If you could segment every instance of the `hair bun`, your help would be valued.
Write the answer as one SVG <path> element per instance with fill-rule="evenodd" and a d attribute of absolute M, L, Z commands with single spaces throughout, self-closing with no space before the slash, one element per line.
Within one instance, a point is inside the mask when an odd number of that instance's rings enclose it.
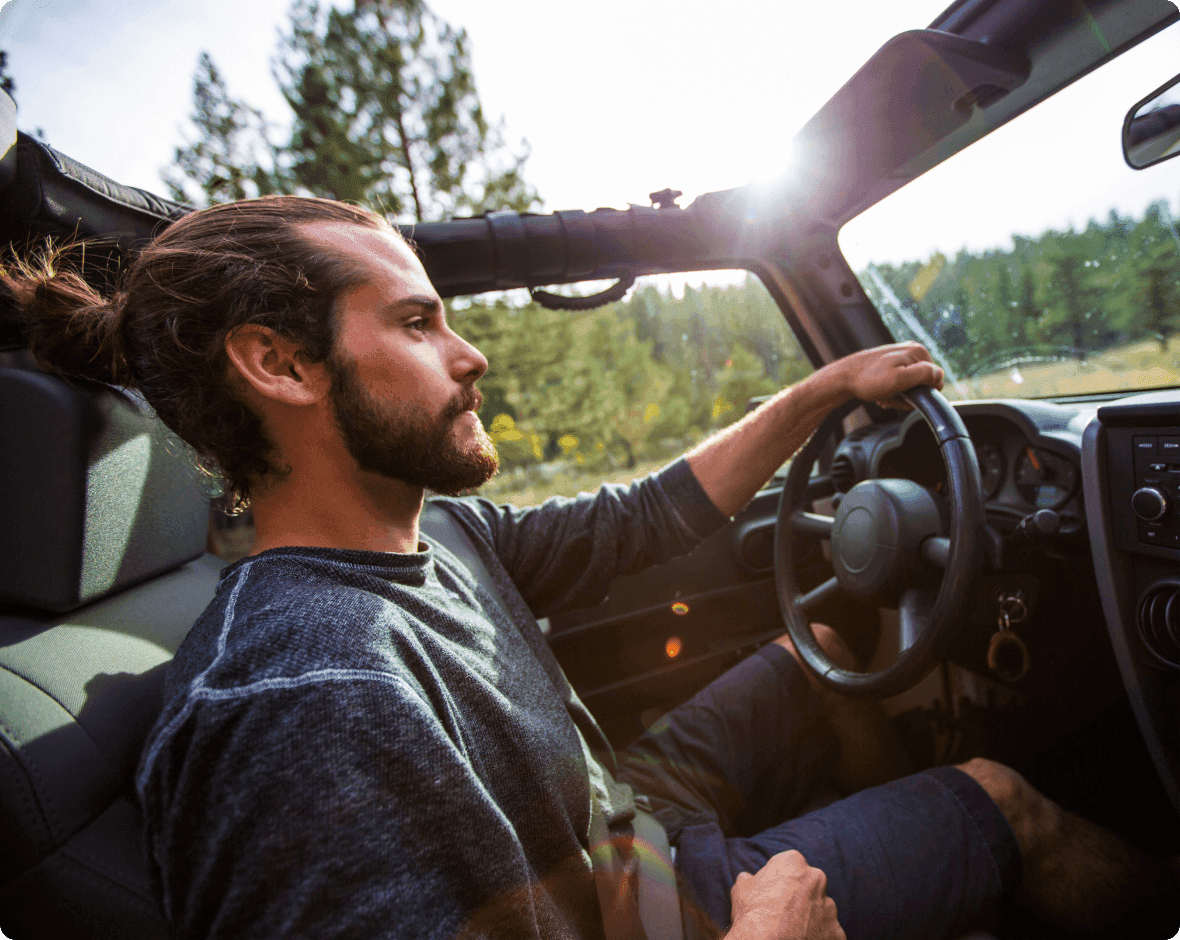
<path fill-rule="evenodd" d="M 67 247 L 51 247 L 30 262 L 21 261 L 0 269 L 0 282 L 13 300 L 23 320 L 23 332 L 38 363 L 48 370 L 67 376 L 120 385 L 130 385 L 121 327 L 123 302 L 120 296 L 110 301 L 88 284 L 81 275 L 63 263 Z"/>

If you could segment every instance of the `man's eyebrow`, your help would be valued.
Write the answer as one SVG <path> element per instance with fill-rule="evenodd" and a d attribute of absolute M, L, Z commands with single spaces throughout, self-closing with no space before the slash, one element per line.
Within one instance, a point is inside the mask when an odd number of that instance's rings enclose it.
<path fill-rule="evenodd" d="M 420 312 L 427 312 L 434 313 L 443 311 L 443 304 L 439 298 L 426 295 L 414 295 L 402 298 L 387 305 L 384 312 L 393 315 Z"/>

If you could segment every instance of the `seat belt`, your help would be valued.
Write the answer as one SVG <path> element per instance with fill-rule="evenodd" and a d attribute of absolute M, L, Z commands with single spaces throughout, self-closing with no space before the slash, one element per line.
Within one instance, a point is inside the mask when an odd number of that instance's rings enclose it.
<path fill-rule="evenodd" d="M 661 824 L 651 815 L 638 807 L 632 825 L 634 834 L 632 848 L 637 864 L 638 918 L 627 882 L 625 867 L 617 847 L 613 842 L 598 798 L 591 785 L 590 853 L 607 940 L 684 940 L 679 897 L 667 835 Z M 420 516 L 420 529 L 452 552 L 500 607 L 508 619 L 512 620 L 488 570 L 467 533 L 448 511 L 438 504 L 426 502 Z"/>
<path fill-rule="evenodd" d="M 605 936 L 609 940 L 649 940 L 638 904 L 639 888 L 626 868 L 617 846 L 613 840 L 594 786 L 590 785 L 591 809 L 589 839 L 589 853 L 592 862 L 594 880 L 598 895 Z M 634 879 L 639 880 L 641 876 L 636 865 Z"/>
<path fill-rule="evenodd" d="M 679 892 L 670 848 L 665 828 L 649 813 L 636 806 L 636 814 L 632 822 L 634 835 L 633 850 L 638 860 L 638 901 L 640 916 L 649 940 L 684 940 L 684 935 Z"/>

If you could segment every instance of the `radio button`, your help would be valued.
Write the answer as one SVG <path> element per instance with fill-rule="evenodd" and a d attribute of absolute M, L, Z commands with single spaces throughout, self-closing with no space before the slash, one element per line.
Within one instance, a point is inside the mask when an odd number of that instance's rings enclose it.
<path fill-rule="evenodd" d="M 1168 511 L 1168 499 L 1160 489 L 1153 487 L 1143 487 L 1134 493 L 1131 500 L 1133 512 L 1141 519 L 1148 522 L 1155 522 L 1164 518 Z"/>

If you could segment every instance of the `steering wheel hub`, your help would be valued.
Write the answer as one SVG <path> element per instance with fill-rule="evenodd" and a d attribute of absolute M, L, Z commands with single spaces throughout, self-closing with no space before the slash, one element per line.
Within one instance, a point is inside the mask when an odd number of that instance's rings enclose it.
<path fill-rule="evenodd" d="M 938 510 L 929 492 L 917 483 L 902 479 L 865 480 L 855 486 L 843 499 L 835 515 L 831 539 L 833 569 L 842 589 L 857 599 L 891 606 L 895 604 L 902 588 L 910 578 L 921 543 L 928 537 L 939 534 L 941 526 Z"/>
<path fill-rule="evenodd" d="M 878 542 L 878 521 L 871 509 L 863 505 L 857 505 L 842 516 L 837 514 L 833 534 L 833 540 L 838 539 L 840 548 L 837 571 L 842 569 L 851 575 L 862 572 L 872 562 Z"/>

